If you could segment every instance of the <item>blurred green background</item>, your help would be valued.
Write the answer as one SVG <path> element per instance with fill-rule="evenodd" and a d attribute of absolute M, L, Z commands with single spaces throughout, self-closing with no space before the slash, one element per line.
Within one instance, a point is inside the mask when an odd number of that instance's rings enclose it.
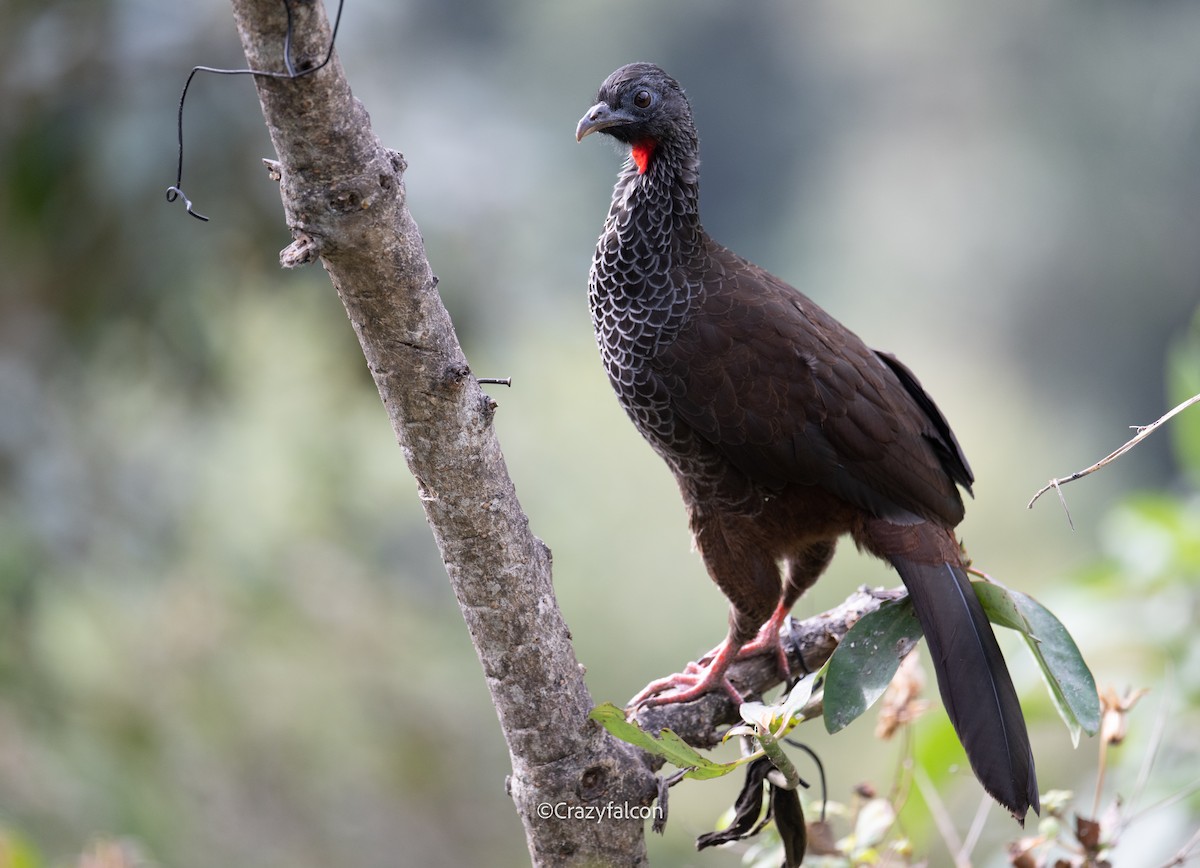
<path fill-rule="evenodd" d="M 719 641 L 726 605 L 693 553 L 672 479 L 617 409 L 597 360 L 586 307 L 586 273 L 620 157 L 597 139 L 574 143 L 574 125 L 611 69 L 636 58 L 660 62 L 690 91 L 704 148 L 704 223 L 717 238 L 796 284 L 874 344 L 912 365 L 951 420 L 979 478 L 962 533 L 979 567 L 1048 604 L 1075 634 L 1101 685 L 1151 687 L 1109 769 L 1104 799 L 1135 799 L 1115 864 L 1159 865 L 1200 826 L 1197 796 L 1154 807 L 1200 778 L 1200 657 L 1192 637 L 1200 610 L 1200 409 L 1104 472 L 1066 488 L 1075 532 L 1052 496 L 1028 512 L 1024 502 L 1046 479 L 1085 467 L 1200 386 L 1200 3 L 1183 0 L 1067 0 L 1010 4 L 807 2 L 349 0 L 338 53 L 383 142 L 407 155 L 409 201 L 475 374 L 513 377 L 513 388 L 494 387 L 499 435 L 533 530 L 553 548 L 558 595 L 596 700 L 620 700 Z M 516 866 L 527 862 L 520 823 L 503 791 L 508 758 L 480 672 L 406 470 L 348 324 L 321 269 L 282 274 L 275 253 L 290 240 L 259 157 L 272 156 L 249 78 L 197 78 L 187 106 L 185 188 L 208 225 L 162 200 L 174 175 L 176 98 L 191 65 L 242 65 L 227 4 L 106 0 L 9 0 L 0 13 L 0 866 L 72 865 L 95 840 L 122 840 L 147 863 L 175 866 Z M 1043 788 L 1076 789 L 1088 814 L 1096 767 L 1094 739 L 1073 751 L 1026 654 L 1006 640 L 1032 723 Z M 666 835 L 650 842 L 655 865 L 736 866 L 738 854 L 692 851 L 733 797 L 737 781 L 678 786 Z M 889 786 L 901 746 L 875 741 L 866 720 L 831 740 L 814 724 L 803 734 L 826 759 L 833 798 L 847 800 L 858 782 Z M 917 727 L 916 744 L 962 830 L 979 797 L 938 708 Z M 858 583 L 896 584 L 894 575 L 845 546 L 830 576 L 795 608 L 799 617 L 825 610 Z M 1002 865 L 1002 844 L 1019 830 L 995 808 L 976 862 Z M 906 827 L 935 865 L 948 860 L 916 797 Z M 1164 737 L 1146 783 L 1134 792 L 1157 727 Z"/>

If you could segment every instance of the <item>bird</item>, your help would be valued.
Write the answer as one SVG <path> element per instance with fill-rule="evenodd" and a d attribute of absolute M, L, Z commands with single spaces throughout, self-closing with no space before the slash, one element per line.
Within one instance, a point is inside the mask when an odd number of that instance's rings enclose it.
<path fill-rule="evenodd" d="M 653 682 L 631 701 L 630 707 L 690 701 L 718 689 L 741 701 L 727 673 L 734 660 L 773 649 L 787 675 L 778 632 L 796 601 L 823 574 L 842 536 L 893 566 L 905 585 L 929 649 L 944 706 L 977 777 L 986 791 L 1022 824 L 1029 808 L 1040 811 L 1034 760 L 1022 709 L 997 640 L 972 586 L 955 528 L 965 516 L 960 487 L 970 493 L 974 475 L 948 422 L 912 372 L 892 354 L 871 349 L 849 329 L 792 286 L 718 243 L 702 228 L 699 210 L 699 141 L 689 100 L 679 83 L 654 63 L 625 64 L 608 76 L 576 127 L 576 141 L 601 132 L 627 151 L 590 268 L 587 297 L 601 359 L 620 406 L 676 478 L 696 547 L 711 578 L 730 602 L 729 631 L 720 646 L 679 673 Z"/>

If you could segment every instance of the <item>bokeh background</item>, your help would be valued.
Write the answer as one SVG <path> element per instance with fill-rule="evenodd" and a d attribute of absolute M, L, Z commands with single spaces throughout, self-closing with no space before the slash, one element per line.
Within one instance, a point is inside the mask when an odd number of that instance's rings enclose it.
<path fill-rule="evenodd" d="M 1200 385 L 1200 4 L 1186 0 L 1103 0 L 974 4 L 819 0 L 804 2 L 348 0 L 338 53 L 383 142 L 407 155 L 409 201 L 475 374 L 513 377 L 513 388 L 493 387 L 508 464 L 535 531 L 553 548 L 558 595 L 597 700 L 620 700 L 719 641 L 726 607 L 693 554 L 672 480 L 617 409 L 597 360 L 585 303 L 586 271 L 621 156 L 598 138 L 575 144 L 573 127 L 610 70 L 635 58 L 659 61 L 689 89 L 702 138 L 704 223 L 716 237 L 799 286 L 874 344 L 913 366 L 953 423 L 979 479 L 962 533 L 978 565 L 1053 608 L 1077 638 L 1101 685 L 1151 687 L 1109 763 L 1101 804 L 1129 802 L 1116 864 L 1158 865 L 1187 844 L 1200 825 L 1200 656 L 1192 639 L 1200 609 L 1200 408 L 1103 472 L 1065 488 L 1075 531 L 1052 496 L 1028 511 L 1024 503 L 1044 481 L 1090 464 Z M 242 65 L 228 5 L 137 0 L 9 0 L 0 10 L 0 866 L 70 866 L 98 842 L 115 842 L 143 864 L 173 866 L 525 865 L 522 829 L 503 790 L 508 754 L 416 496 L 345 317 L 321 270 L 281 273 L 275 253 L 289 242 L 277 196 L 258 159 L 272 154 L 249 78 L 197 78 L 187 105 L 185 191 L 212 221 L 202 225 L 162 198 L 175 173 L 175 103 L 191 65 Z M 1073 750 L 1026 653 L 1005 640 L 1032 723 L 1043 788 L 1074 789 L 1081 812 L 1092 813 L 1096 740 Z M 676 787 L 667 834 L 650 842 L 655 865 L 736 866 L 741 855 L 691 849 L 737 792 L 734 780 Z M 804 735 L 826 760 L 832 797 L 847 802 L 861 781 L 887 791 L 904 746 L 874 740 L 868 719 L 830 740 L 816 723 Z M 916 729 L 916 750 L 964 832 L 980 796 L 937 708 Z M 845 546 L 832 573 L 795 613 L 822 612 L 859 583 L 895 584 L 895 576 Z M 916 793 L 903 824 L 934 865 L 949 859 Z M 994 808 L 975 862 L 997 865 L 1018 828 Z"/>

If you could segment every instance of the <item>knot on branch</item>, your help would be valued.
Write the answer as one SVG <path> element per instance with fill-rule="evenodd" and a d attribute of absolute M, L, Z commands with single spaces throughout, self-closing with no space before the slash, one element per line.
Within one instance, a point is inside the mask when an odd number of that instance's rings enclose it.
<path fill-rule="evenodd" d="M 576 792 L 580 799 L 586 803 L 597 799 L 606 794 L 609 786 L 613 770 L 611 760 L 606 759 L 604 762 L 595 764 L 585 769 L 580 776 Z"/>
<path fill-rule="evenodd" d="M 346 214 L 369 209 L 375 201 L 371 191 L 360 189 L 363 185 L 357 182 L 351 182 L 334 189 L 327 203 L 330 210 L 336 213 Z"/>
<path fill-rule="evenodd" d="M 305 232 L 297 232 L 294 241 L 280 252 L 280 263 L 283 268 L 294 268 L 312 263 L 319 257 L 320 253 L 316 240 Z"/>

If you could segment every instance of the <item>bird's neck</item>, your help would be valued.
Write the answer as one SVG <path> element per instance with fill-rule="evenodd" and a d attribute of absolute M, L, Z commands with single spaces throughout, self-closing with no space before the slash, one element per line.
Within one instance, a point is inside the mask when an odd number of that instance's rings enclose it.
<path fill-rule="evenodd" d="M 673 340 L 704 291 L 702 284 L 687 279 L 688 274 L 704 274 L 708 249 L 698 213 L 697 159 L 660 145 L 647 154 L 633 155 L 619 176 L 608 216 L 593 260 L 589 288 L 589 303 L 600 349 L 612 378 L 614 371 L 640 366 Z M 628 409 L 636 398 L 618 377 L 611 382 Z"/>
<path fill-rule="evenodd" d="M 640 253 L 646 256 L 646 266 L 662 269 L 677 267 L 703 250 L 703 232 L 699 216 L 698 152 L 693 143 L 651 142 L 633 143 L 630 158 L 619 175 L 614 192 L 607 229 L 620 235 L 623 247 L 636 243 Z"/>

